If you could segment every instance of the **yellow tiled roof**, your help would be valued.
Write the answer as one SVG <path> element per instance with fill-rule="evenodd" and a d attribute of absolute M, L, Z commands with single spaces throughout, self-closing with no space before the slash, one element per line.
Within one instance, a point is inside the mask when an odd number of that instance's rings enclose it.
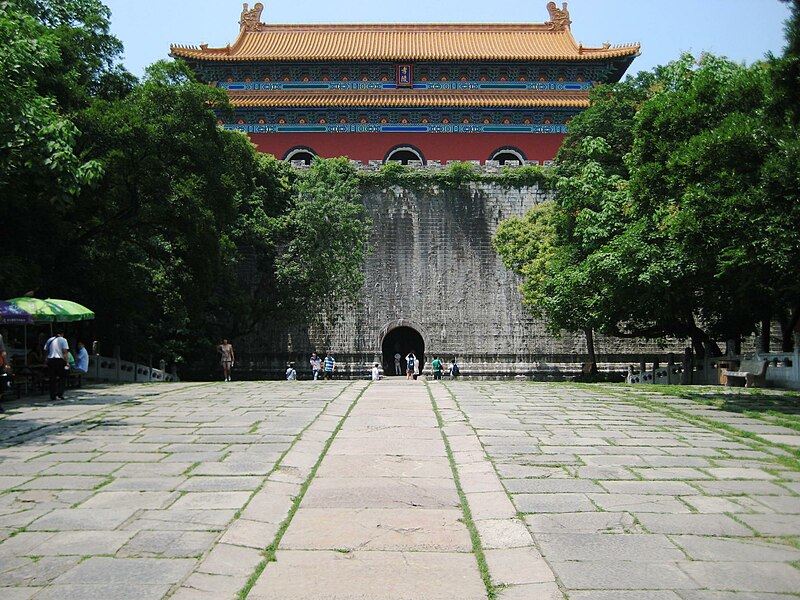
<path fill-rule="evenodd" d="M 495 91 L 462 91 L 389 90 L 385 91 L 363 91 L 353 92 L 331 91 L 264 91 L 230 92 L 230 101 L 234 107 L 311 108 L 317 107 L 324 108 L 338 107 L 359 108 L 402 108 L 453 107 L 460 108 L 483 107 L 533 108 L 542 107 L 573 107 L 580 108 L 589 107 L 588 91 L 581 92 Z"/>
<path fill-rule="evenodd" d="M 170 52 L 175 57 L 213 61 L 382 60 L 401 61 L 444 60 L 502 60 L 525 61 L 542 60 L 579 61 L 638 56 L 640 44 L 586 48 L 576 42 L 569 29 L 553 30 L 546 24 L 418 24 L 296 25 L 265 24 L 257 32 L 243 28 L 234 44 L 221 48 L 215 48 L 173 45 Z"/>

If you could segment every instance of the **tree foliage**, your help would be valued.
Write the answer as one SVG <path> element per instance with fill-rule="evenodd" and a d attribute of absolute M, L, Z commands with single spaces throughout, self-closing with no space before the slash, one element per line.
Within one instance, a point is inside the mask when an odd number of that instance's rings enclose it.
<path fill-rule="evenodd" d="M 592 93 L 592 106 L 573 121 L 570 135 L 559 154 L 556 171 L 557 193 L 545 233 L 533 225 L 542 223 L 540 211 L 500 227 L 496 244 L 506 264 L 523 275 L 525 300 L 551 320 L 551 326 L 574 331 L 596 329 L 611 335 L 690 338 L 699 353 L 716 340 L 738 339 L 777 318 L 791 324 L 790 310 L 796 321 L 800 275 L 800 234 L 794 224 L 799 216 L 795 106 L 785 99 L 795 91 L 791 84 L 793 59 L 788 57 L 746 66 L 707 54 L 697 59 L 685 54 L 679 60 L 619 84 L 600 87 Z M 544 236 L 536 244 L 525 238 L 532 235 Z M 510 229 L 517 233 L 507 242 Z"/>
<path fill-rule="evenodd" d="M 108 10 L 97 0 L 15 0 L 0 4 L 0 35 L 10 50 L 0 54 L 0 64 L 12 80 L 2 90 L 3 123 L 0 127 L 0 220 L 3 224 L 5 253 L 0 297 L 19 296 L 29 290 L 41 296 L 70 297 L 95 309 L 94 333 L 108 353 L 117 344 L 129 358 L 152 355 L 189 361 L 209 352 L 215 340 L 247 333 L 260 321 L 303 316 L 297 308 L 307 299 L 326 304 L 333 314 L 342 302 L 352 301 L 360 287 L 367 228 L 353 172 L 346 160 L 318 161 L 302 178 L 286 164 L 256 152 L 246 135 L 219 129 L 215 112 L 229 110 L 225 92 L 199 83 L 182 62 L 160 62 L 151 66 L 140 83 L 114 63 L 122 45 L 108 33 Z"/>
<path fill-rule="evenodd" d="M 360 199 L 359 181 L 355 169 L 346 158 L 326 159 L 315 159 L 308 170 L 301 175 L 297 183 L 297 191 L 289 210 L 278 220 L 282 243 L 276 263 L 276 281 L 290 291 L 287 302 L 297 316 L 308 311 L 308 306 L 318 307 L 311 316 L 331 322 L 341 304 L 355 302 L 364 280 L 363 271 L 367 240 L 367 220 Z"/>
<path fill-rule="evenodd" d="M 6 79 L 0 89 L 0 193 L 7 197 L 25 196 L 35 202 L 62 204 L 74 197 L 82 187 L 96 179 L 99 174 L 98 164 L 77 155 L 74 151 L 78 131 L 61 104 L 54 89 L 57 81 L 66 82 L 70 76 L 60 71 L 66 41 L 55 31 L 50 29 L 33 15 L 23 10 L 23 0 L 0 1 L 0 70 Z"/>

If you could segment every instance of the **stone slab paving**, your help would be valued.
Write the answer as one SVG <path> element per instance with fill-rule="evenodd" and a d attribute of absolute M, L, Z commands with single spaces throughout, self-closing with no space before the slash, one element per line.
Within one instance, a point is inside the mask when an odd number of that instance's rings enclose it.
<path fill-rule="evenodd" d="M 371 385 L 355 405 L 330 446 L 281 541 L 273 563 L 269 563 L 247 597 L 257 599 L 413 599 L 417 598 L 478 600 L 486 598 L 487 591 L 479 573 L 444 444 L 426 387 L 420 382 L 390 380 Z"/>
<path fill-rule="evenodd" d="M 459 599 L 538 600 L 774 600 L 800 597 L 800 472 L 787 456 L 797 432 L 737 414 L 716 410 L 681 399 L 621 387 L 552 385 L 515 382 L 429 382 L 392 379 L 374 383 L 359 381 L 131 385 L 75 391 L 67 402 L 11 402 L 0 419 L 0 598 L 235 599 L 246 589 L 247 598 L 411 600 Z M 730 426 L 759 438 L 738 436 Z"/>
<path fill-rule="evenodd" d="M 321 451 L 321 443 L 302 439 L 316 429 L 331 434 L 339 403 L 350 404 L 366 383 L 337 381 L 315 386 L 291 386 L 288 382 L 132 385 L 71 391 L 67 402 L 7 402 L 0 426 L 0 598 L 136 598 L 197 597 L 234 598 L 253 573 L 291 505 L 291 498 L 307 471 L 305 454 L 316 460 Z"/>
<path fill-rule="evenodd" d="M 754 419 L 703 407 L 686 400 L 658 395 L 656 403 L 628 388 L 485 382 L 458 382 L 446 384 L 495 467 L 507 493 L 524 518 L 537 549 L 554 572 L 561 591 L 570 599 L 593 600 L 616 599 L 715 599 L 724 600 L 800 598 L 800 502 L 796 465 L 780 460 L 788 453 L 777 443 L 788 446 L 797 432 Z M 710 421 L 759 434 L 766 442 L 736 435 Z"/>

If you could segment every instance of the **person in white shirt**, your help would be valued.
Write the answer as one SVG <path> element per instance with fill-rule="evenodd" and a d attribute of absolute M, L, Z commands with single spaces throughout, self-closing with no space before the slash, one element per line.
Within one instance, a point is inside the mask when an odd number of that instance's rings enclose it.
<path fill-rule="evenodd" d="M 372 381 L 376 381 L 380 379 L 380 372 L 378 363 L 375 363 L 372 369 Z"/>
<path fill-rule="evenodd" d="M 231 369 L 233 366 L 235 359 L 235 355 L 233 347 L 229 342 L 228 339 L 223 339 L 223 343 L 219 345 L 217 349 L 220 356 L 220 360 L 223 371 L 224 381 L 231 381 Z"/>
<path fill-rule="evenodd" d="M 63 332 L 58 332 L 56 335 L 48 339 L 44 346 L 44 350 L 47 356 L 47 368 L 49 381 L 50 400 L 63 399 L 66 385 L 66 380 L 69 372 L 68 359 L 69 346 L 67 341 L 63 336 Z"/>
<path fill-rule="evenodd" d="M 294 364 L 290 363 L 287 368 L 286 373 L 286 379 L 289 381 L 293 381 L 297 379 L 297 375 L 293 365 Z"/>
<path fill-rule="evenodd" d="M 312 369 L 312 376 L 314 381 L 318 381 L 321 377 L 322 367 L 322 360 L 320 356 L 318 356 L 316 352 L 312 352 L 311 359 L 310 357 L 309 363 Z"/>
<path fill-rule="evenodd" d="M 400 375 L 402 374 L 401 365 L 401 354 L 397 351 L 394 356 L 395 373 L 396 375 Z"/>

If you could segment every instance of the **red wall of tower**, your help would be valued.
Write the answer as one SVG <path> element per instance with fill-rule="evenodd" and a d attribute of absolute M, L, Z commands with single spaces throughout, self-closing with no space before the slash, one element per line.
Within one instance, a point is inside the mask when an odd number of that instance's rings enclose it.
<path fill-rule="evenodd" d="M 281 160 L 291 148 L 308 147 L 317 155 L 324 158 L 347 156 L 351 159 L 366 162 L 370 160 L 383 160 L 389 151 L 398 145 L 413 146 L 421 152 L 425 160 L 454 161 L 478 160 L 482 163 L 500 148 L 513 147 L 521 151 L 528 160 L 540 162 L 554 158 L 566 134 L 474 134 L 382 133 L 378 134 L 362 133 L 273 133 L 269 134 L 248 134 L 260 152 L 269 153 Z"/>

